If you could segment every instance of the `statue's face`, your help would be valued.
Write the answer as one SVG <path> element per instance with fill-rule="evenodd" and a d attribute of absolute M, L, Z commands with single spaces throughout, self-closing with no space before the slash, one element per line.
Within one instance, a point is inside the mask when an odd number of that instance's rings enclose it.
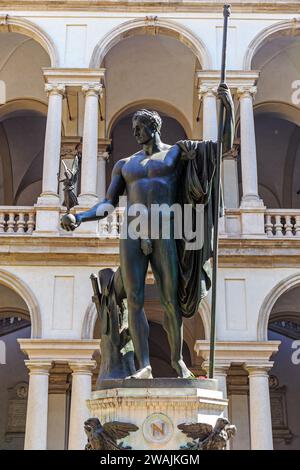
<path fill-rule="evenodd" d="M 148 123 L 140 119 L 135 119 L 133 122 L 133 133 L 135 137 L 137 142 L 142 145 L 148 143 L 154 136 L 154 131 L 150 123 Z"/>

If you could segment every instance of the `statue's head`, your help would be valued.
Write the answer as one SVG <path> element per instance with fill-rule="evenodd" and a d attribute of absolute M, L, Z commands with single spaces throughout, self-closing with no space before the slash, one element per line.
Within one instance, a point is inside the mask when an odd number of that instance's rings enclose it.
<path fill-rule="evenodd" d="M 156 133 L 160 134 L 162 123 L 161 117 L 159 115 L 156 111 L 152 111 L 143 109 L 136 112 L 133 116 L 132 120 L 133 128 L 133 132 L 136 139 L 139 144 L 145 144 L 155 137 Z"/>
<path fill-rule="evenodd" d="M 84 429 L 87 435 L 90 435 L 94 433 L 97 428 L 101 428 L 102 427 L 100 422 L 98 418 L 88 418 L 84 423 Z"/>

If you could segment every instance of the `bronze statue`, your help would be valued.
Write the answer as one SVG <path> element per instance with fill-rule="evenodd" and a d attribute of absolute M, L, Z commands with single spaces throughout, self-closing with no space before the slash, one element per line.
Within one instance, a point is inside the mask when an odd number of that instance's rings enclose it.
<path fill-rule="evenodd" d="M 91 418 L 86 420 L 84 424 L 84 429 L 86 433 L 88 440 L 85 450 L 117 450 L 132 449 L 129 447 L 125 447 L 121 444 L 117 445 L 117 440 L 127 437 L 131 432 L 135 432 L 139 429 L 135 424 L 119 422 L 115 421 L 106 423 L 102 426 L 98 418 Z"/>
<path fill-rule="evenodd" d="M 160 293 L 160 297 L 164 312 L 163 325 L 167 333 L 171 354 L 171 364 L 179 377 L 186 378 L 193 376 L 184 362 L 182 355 L 183 333 L 183 316 L 190 317 L 198 311 L 199 305 L 211 284 L 210 260 L 212 253 L 212 240 L 216 150 L 216 143 L 211 141 L 183 141 L 171 146 L 162 142 L 160 136 L 162 122 L 160 116 L 154 111 L 140 110 L 133 117 L 133 132 L 138 143 L 142 145 L 142 150 L 127 158 L 119 160 L 114 166 L 111 182 L 106 194 L 106 198 L 87 211 L 75 215 L 67 214 L 62 217 L 61 226 L 66 230 L 75 230 L 82 222 L 96 220 L 106 217 L 111 208 L 116 207 L 120 198 L 126 190 L 127 200 L 127 218 L 129 223 L 135 218 L 130 215 L 130 208 L 137 204 L 145 206 L 151 226 L 151 210 L 154 204 L 158 205 L 165 204 L 169 207 L 176 203 L 183 207 L 187 203 L 194 208 L 199 204 L 204 205 L 204 217 L 203 221 L 204 245 L 194 250 L 188 250 L 185 238 L 176 239 L 174 219 L 170 218 L 170 238 L 163 238 L 159 226 L 159 237 L 152 237 L 149 229 L 138 238 L 131 237 L 129 232 L 120 238 L 120 267 L 127 299 L 129 328 L 139 369 L 132 377 L 139 378 L 152 378 L 152 372 L 149 357 L 149 347 L 148 342 L 149 328 L 144 309 L 144 288 L 147 269 L 150 262 Z M 218 95 L 224 104 L 226 111 L 224 126 L 223 153 L 232 148 L 234 128 L 233 105 L 229 89 L 225 83 L 218 88 Z"/>
<path fill-rule="evenodd" d="M 101 360 L 100 369 L 96 385 L 96 389 L 100 388 L 102 380 L 121 379 L 126 378 L 136 372 L 134 361 L 134 351 L 128 327 L 128 312 L 126 302 L 126 295 L 123 284 L 120 268 L 114 272 L 111 268 L 100 270 L 98 275 L 99 283 L 97 277 L 93 274 L 90 276 L 94 293 L 93 300 L 95 304 L 100 322 L 101 354 Z"/>
<path fill-rule="evenodd" d="M 72 207 L 78 205 L 78 200 L 75 191 L 76 184 L 78 179 L 79 167 L 79 160 L 77 154 L 73 161 L 71 169 L 67 168 L 65 163 L 62 159 L 62 163 L 64 167 L 64 173 L 65 177 L 58 182 L 62 182 L 64 187 L 63 186 L 64 196 L 64 200 L 62 205 L 67 207 L 67 212 L 69 212 Z"/>
<path fill-rule="evenodd" d="M 218 419 L 214 427 L 206 423 L 201 423 L 181 424 L 177 426 L 185 435 L 194 439 L 194 441 L 188 443 L 185 449 L 194 450 L 225 450 L 226 448 L 227 441 L 236 434 L 236 427 L 229 422 L 226 418 L 218 418 Z"/>

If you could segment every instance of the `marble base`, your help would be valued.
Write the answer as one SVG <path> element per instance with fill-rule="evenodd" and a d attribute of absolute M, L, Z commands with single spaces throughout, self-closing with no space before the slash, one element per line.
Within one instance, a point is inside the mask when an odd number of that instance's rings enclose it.
<path fill-rule="evenodd" d="M 128 380 L 104 381 L 101 389 L 92 393 L 92 398 L 87 403 L 91 417 L 98 417 L 101 422 L 118 421 L 127 422 L 137 425 L 140 429 L 123 440 L 124 445 L 129 445 L 134 450 L 142 449 L 149 450 L 168 449 L 177 450 L 191 440 L 177 428 L 178 424 L 197 422 L 207 423 L 214 425 L 217 419 L 223 415 L 227 405 L 227 400 L 223 399 L 223 393 L 217 389 L 217 380 L 207 379 L 132 379 Z"/>

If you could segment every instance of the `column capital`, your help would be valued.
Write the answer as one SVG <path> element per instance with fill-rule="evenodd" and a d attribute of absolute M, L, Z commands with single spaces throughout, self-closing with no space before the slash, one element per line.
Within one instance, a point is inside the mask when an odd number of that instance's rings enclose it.
<path fill-rule="evenodd" d="M 274 363 L 271 361 L 269 361 L 261 364 L 255 363 L 257 364 L 245 363 L 244 366 L 245 370 L 248 371 L 249 377 L 268 377 L 268 373 L 271 368 L 272 368 Z"/>
<path fill-rule="evenodd" d="M 103 85 L 99 83 L 87 83 L 82 86 L 82 90 L 86 97 L 87 96 L 96 96 L 100 95 L 100 97 L 102 97 L 102 93 Z"/>
<path fill-rule="evenodd" d="M 30 375 L 49 375 L 49 372 L 52 366 L 52 361 L 32 360 L 26 360 L 24 361 L 26 366 L 29 370 L 30 371 Z"/>
<path fill-rule="evenodd" d="M 231 361 L 228 361 L 216 360 L 214 369 L 215 375 L 220 375 L 227 376 L 227 374 L 231 364 Z M 205 360 L 201 365 L 202 368 L 207 371 L 209 370 L 209 360 Z"/>
<path fill-rule="evenodd" d="M 206 83 L 202 84 L 198 87 L 198 95 L 199 99 L 200 99 L 205 96 L 206 97 L 216 97 L 217 93 L 217 85 L 211 84 L 204 84 Z"/>
<path fill-rule="evenodd" d="M 237 88 L 237 94 L 239 98 L 239 99 L 244 98 L 253 98 L 257 92 L 257 86 L 249 85 L 243 85 Z"/>
<path fill-rule="evenodd" d="M 96 361 L 94 360 L 88 360 L 86 361 L 71 361 L 67 363 L 72 371 L 73 375 L 92 375 L 93 368 L 94 370 L 96 366 Z"/>
<path fill-rule="evenodd" d="M 107 151 L 99 150 L 98 149 L 97 156 L 98 160 L 102 160 L 106 161 L 108 160 L 110 155 L 109 154 Z"/>
<path fill-rule="evenodd" d="M 62 95 L 62 97 L 65 93 L 65 85 L 60 83 L 54 84 L 45 83 L 45 91 L 47 94 L 47 96 L 56 95 Z"/>
<path fill-rule="evenodd" d="M 230 368 L 230 364 L 226 364 L 220 365 L 216 364 L 214 369 L 215 375 L 220 376 L 220 375 L 227 376 L 229 368 Z"/>

